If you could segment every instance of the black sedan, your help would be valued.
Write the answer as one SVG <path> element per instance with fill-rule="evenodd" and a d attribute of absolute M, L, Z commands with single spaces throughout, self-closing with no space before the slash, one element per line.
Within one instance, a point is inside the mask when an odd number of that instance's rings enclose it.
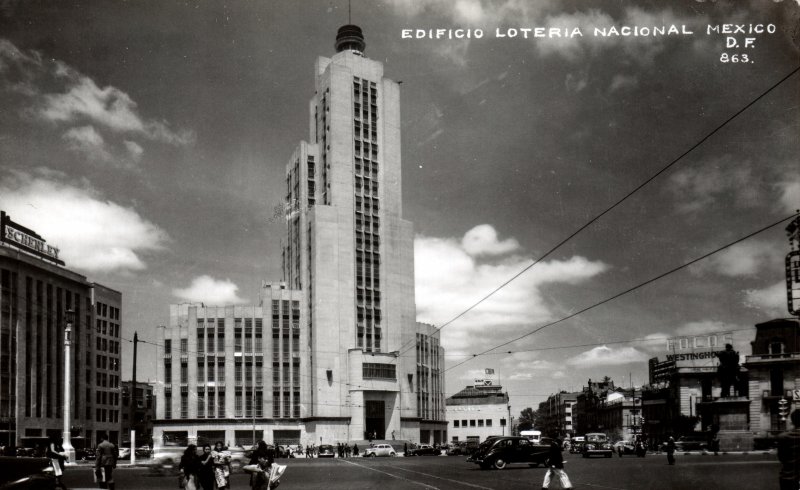
<path fill-rule="evenodd" d="M 426 444 L 422 444 L 415 447 L 409 449 L 410 456 L 426 456 L 424 455 L 433 456 L 437 456 L 441 455 L 441 450 L 430 445 Z"/>
<path fill-rule="evenodd" d="M 28 458 L 4 457 L 0 457 L 0 490 L 54 490 L 56 486 L 55 478 L 51 464 L 49 459 L 45 458 L 32 457 Z"/>
<path fill-rule="evenodd" d="M 495 468 L 499 470 L 504 468 L 509 464 L 527 464 L 534 467 L 545 463 L 548 457 L 551 443 L 544 437 L 540 443 L 536 443 L 524 437 L 510 437 L 498 437 L 490 438 L 483 442 L 467 461 L 478 464 L 481 469 Z"/>
<path fill-rule="evenodd" d="M 333 445 L 320 445 L 317 452 L 317 458 L 335 458 L 335 451 Z"/>

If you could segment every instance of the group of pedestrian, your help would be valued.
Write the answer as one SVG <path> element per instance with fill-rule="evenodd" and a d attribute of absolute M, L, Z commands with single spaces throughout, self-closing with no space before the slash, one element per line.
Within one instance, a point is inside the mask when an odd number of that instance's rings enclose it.
<path fill-rule="evenodd" d="M 346 443 L 337 443 L 337 454 L 339 458 L 348 458 L 352 456 L 350 455 L 357 457 L 359 454 L 359 449 L 356 443 L 351 447 Z"/>
<path fill-rule="evenodd" d="M 196 444 L 190 444 L 183 453 L 179 466 L 181 473 L 180 487 L 189 490 L 227 490 L 230 486 L 231 462 L 230 453 L 226 452 L 222 442 L 217 442 L 213 448 L 207 444 L 202 447 L 202 454 L 198 455 Z"/>

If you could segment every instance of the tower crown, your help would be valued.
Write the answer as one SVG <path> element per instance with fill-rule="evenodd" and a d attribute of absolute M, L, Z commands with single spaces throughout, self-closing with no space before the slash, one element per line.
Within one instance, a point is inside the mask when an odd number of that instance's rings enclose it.
<path fill-rule="evenodd" d="M 347 50 L 362 52 L 364 51 L 366 45 L 362 31 L 359 26 L 350 24 L 339 27 L 336 38 L 335 47 L 337 52 L 341 52 Z"/>

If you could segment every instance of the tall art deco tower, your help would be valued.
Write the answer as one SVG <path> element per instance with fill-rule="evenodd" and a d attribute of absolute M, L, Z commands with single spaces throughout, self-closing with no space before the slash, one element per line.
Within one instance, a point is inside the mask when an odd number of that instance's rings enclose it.
<path fill-rule="evenodd" d="M 416 322 L 412 223 L 402 219 L 399 84 L 384 77 L 382 63 L 364 57 L 365 42 L 360 27 L 348 24 L 339 29 L 332 58 L 319 57 L 315 65 L 315 92 L 309 103 L 309 137 L 294 150 L 286 171 L 287 235 L 283 252 L 283 282 L 264 283 L 259 306 L 171 305 L 170 324 L 161 329 L 162 357 L 159 366 L 158 406 L 154 434 L 157 443 L 222 440 L 244 445 L 261 438 L 272 444 L 313 444 L 359 441 L 367 438 L 434 443 L 447 441 L 444 395 L 443 350 L 433 327 Z"/>
<path fill-rule="evenodd" d="M 288 239 L 284 254 L 284 274 L 290 288 L 305 290 L 309 335 L 312 416 L 321 421 L 334 421 L 343 416 L 350 421 L 351 437 L 374 434 L 379 438 L 410 438 L 417 429 L 425 441 L 442 438 L 446 427 L 434 422 L 444 420 L 442 351 L 429 326 L 417 324 L 414 297 L 413 226 L 402 218 L 399 84 L 384 77 L 382 63 L 364 57 L 365 41 L 359 26 L 347 25 L 339 29 L 335 45 L 337 53 L 331 58 L 318 57 L 315 67 L 315 93 L 309 104 L 309 142 L 301 142 L 287 168 L 287 199 L 294 209 L 288 221 Z"/>

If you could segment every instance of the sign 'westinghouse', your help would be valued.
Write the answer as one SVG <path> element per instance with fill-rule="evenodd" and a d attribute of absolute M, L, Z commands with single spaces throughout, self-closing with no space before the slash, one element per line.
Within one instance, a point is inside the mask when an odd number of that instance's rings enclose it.
<path fill-rule="evenodd" d="M 35 232 L 19 224 L 12 221 L 9 215 L 0 210 L 0 241 L 60 265 L 65 265 L 63 261 L 59 259 L 59 249 L 53 246 L 47 244 L 45 240 Z"/>

